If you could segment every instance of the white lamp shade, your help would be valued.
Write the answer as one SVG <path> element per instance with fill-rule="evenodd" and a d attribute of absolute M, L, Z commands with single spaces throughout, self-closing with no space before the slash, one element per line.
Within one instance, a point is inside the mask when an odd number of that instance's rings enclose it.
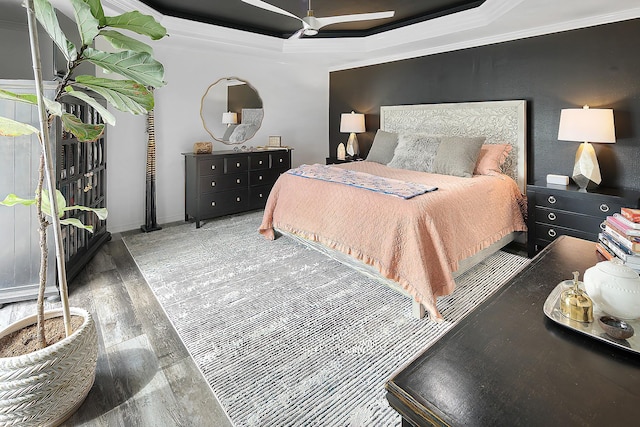
<path fill-rule="evenodd" d="M 224 112 L 222 116 L 222 123 L 225 124 L 236 124 L 237 122 L 237 113 L 231 112 Z"/>
<path fill-rule="evenodd" d="M 360 133 L 365 132 L 365 121 L 364 114 L 358 113 L 354 113 L 353 111 L 350 113 L 345 113 L 341 114 L 340 132 L 345 133 Z"/>
<path fill-rule="evenodd" d="M 561 112 L 558 136 L 558 140 L 586 142 L 609 143 L 616 143 L 613 110 L 611 109 L 591 109 L 586 106 L 581 109 L 562 109 Z"/>

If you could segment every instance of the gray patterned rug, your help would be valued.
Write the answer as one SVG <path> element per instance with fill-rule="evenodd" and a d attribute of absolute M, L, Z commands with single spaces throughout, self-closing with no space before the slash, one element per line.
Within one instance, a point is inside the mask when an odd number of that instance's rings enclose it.
<path fill-rule="evenodd" d="M 526 258 L 500 251 L 459 278 L 453 295 L 439 299 L 438 306 L 446 321 L 440 324 L 413 318 L 409 299 L 334 260 L 287 237 L 268 242 L 257 232 L 262 212 L 255 212 L 206 222 L 199 230 L 192 224 L 172 226 L 156 232 L 123 237 L 127 247 L 197 364 L 236 426 L 398 426 L 401 418 L 389 407 L 385 398 L 384 383 L 395 370 L 431 344 L 528 262 Z"/>

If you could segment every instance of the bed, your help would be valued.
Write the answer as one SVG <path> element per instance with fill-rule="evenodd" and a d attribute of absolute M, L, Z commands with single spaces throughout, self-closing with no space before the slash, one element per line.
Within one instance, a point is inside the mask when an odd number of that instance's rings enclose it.
<path fill-rule="evenodd" d="M 427 313 L 436 323 L 443 320 L 437 308 L 437 298 L 452 293 L 455 288 L 455 277 L 525 233 L 526 144 L 526 102 L 521 100 L 465 103 L 383 106 L 380 113 L 380 126 L 367 160 L 330 166 L 304 165 L 280 176 L 269 195 L 259 232 L 271 240 L 282 234 L 295 238 L 369 275 L 411 297 L 415 316 L 422 317 Z"/>

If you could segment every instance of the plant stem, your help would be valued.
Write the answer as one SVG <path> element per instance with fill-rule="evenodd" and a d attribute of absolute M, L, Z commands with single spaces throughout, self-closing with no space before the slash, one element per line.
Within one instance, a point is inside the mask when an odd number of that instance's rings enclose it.
<path fill-rule="evenodd" d="M 61 233 L 60 220 L 56 194 L 56 188 L 54 179 L 52 159 L 46 108 L 44 103 L 42 73 L 35 13 L 33 0 L 26 0 L 26 5 L 34 76 L 38 105 L 42 151 L 44 159 L 45 173 L 49 194 L 53 227 L 53 234 L 56 245 L 56 255 L 59 291 L 62 304 L 66 336 L 71 335 L 71 318 L 69 306 L 63 243 Z"/>
<path fill-rule="evenodd" d="M 36 208 L 39 225 L 38 229 L 39 233 L 40 241 L 39 240 L 41 255 L 39 277 L 39 287 L 37 303 L 37 339 L 40 349 L 46 348 L 47 344 L 44 325 L 44 295 L 46 286 L 48 258 L 47 235 L 46 236 L 48 223 L 42 209 L 42 197 L 36 197 Z M 45 163 L 44 154 L 41 152 L 38 173 L 38 182 L 35 194 L 42 195 L 42 191 L 44 179 L 44 171 Z"/>

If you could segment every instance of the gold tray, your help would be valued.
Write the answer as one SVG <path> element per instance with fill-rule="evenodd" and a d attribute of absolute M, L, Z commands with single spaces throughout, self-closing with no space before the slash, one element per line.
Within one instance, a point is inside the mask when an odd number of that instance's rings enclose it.
<path fill-rule="evenodd" d="M 547 298 L 544 304 L 543 310 L 546 316 L 555 322 L 566 327 L 607 343 L 631 352 L 640 353 L 640 320 L 626 320 L 627 323 L 633 327 L 635 334 L 631 337 L 625 340 L 619 340 L 611 337 L 604 332 L 598 321 L 600 317 L 606 314 L 595 303 L 593 310 L 593 322 L 585 323 L 576 321 L 564 316 L 560 309 L 560 296 L 563 291 L 567 289 L 573 284 L 573 280 L 567 280 L 557 285 Z M 580 289 L 584 290 L 581 283 Z"/>

